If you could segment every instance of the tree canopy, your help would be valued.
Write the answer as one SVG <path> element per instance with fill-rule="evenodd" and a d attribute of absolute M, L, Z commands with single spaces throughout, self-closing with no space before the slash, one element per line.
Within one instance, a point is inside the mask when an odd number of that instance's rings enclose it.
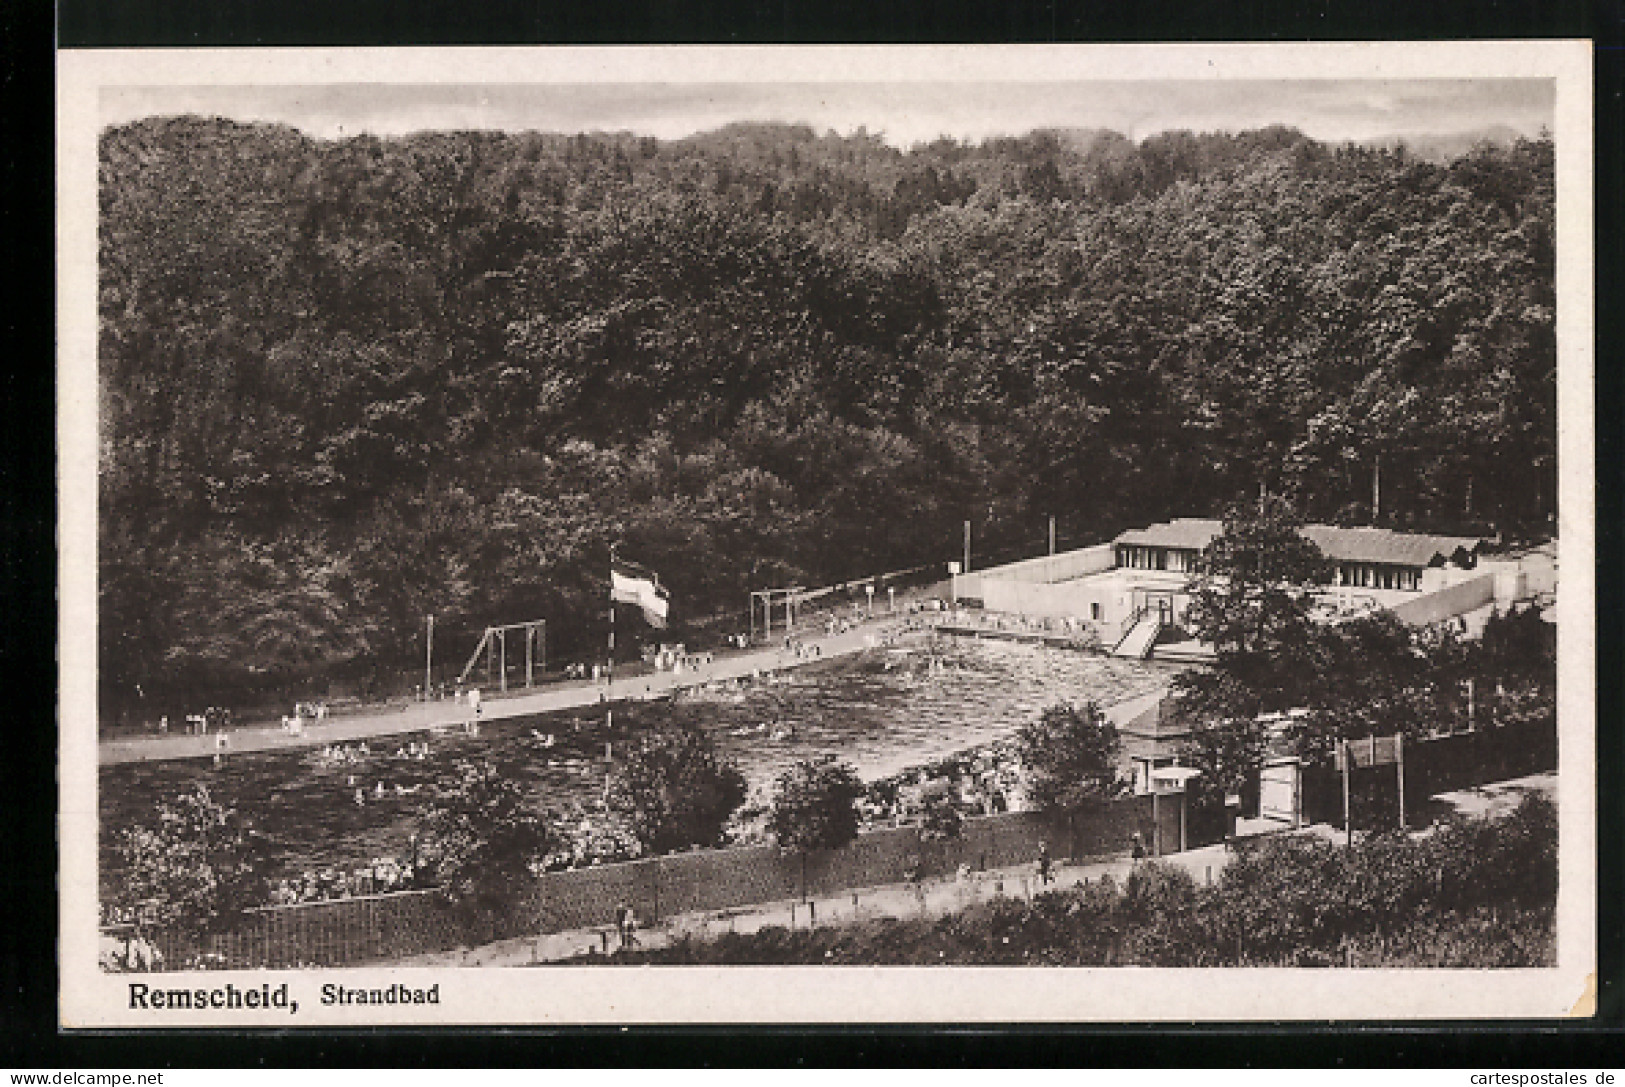
<path fill-rule="evenodd" d="M 612 772 L 607 791 L 608 808 L 628 818 L 644 848 L 654 852 L 668 852 L 692 846 L 720 846 L 729 817 L 744 802 L 747 791 L 745 778 L 734 763 L 718 754 L 708 734 L 696 727 L 674 726 L 641 734 L 636 746 Z"/>
<path fill-rule="evenodd" d="M 771 829 L 781 847 L 805 853 L 817 850 L 838 848 L 856 838 L 859 824 L 857 804 L 864 792 L 864 786 L 851 766 L 838 760 L 834 755 L 826 754 L 798 762 L 785 771 L 777 781 L 769 823 Z"/>
<path fill-rule="evenodd" d="M 1211 515 L 1240 494 L 1287 493 L 1310 519 L 1541 530 L 1556 506 L 1552 143 L 1490 144 L 1442 162 L 1378 148 L 1326 145 L 1282 128 L 1229 135 L 1166 133 L 1136 143 L 1107 132 L 1049 132 L 897 150 L 874 137 L 749 124 L 670 142 L 630 135 L 458 132 L 321 140 L 281 127 L 174 116 L 109 127 L 100 139 L 100 679 L 109 702 L 142 690 L 268 687 L 419 662 L 424 616 L 436 615 L 438 645 L 471 645 L 484 625 L 545 616 L 556 655 L 601 644 L 602 576 L 612 541 L 659 572 L 685 617 L 744 612 L 747 588 L 827 582 L 952 558 L 966 518 L 986 559 L 1034 552 L 1053 513 L 1065 543 L 1087 544 L 1169 515 Z"/>
<path fill-rule="evenodd" d="M 1029 795 L 1040 807 L 1050 810 L 1071 810 L 1094 800 L 1106 799 L 1120 792 L 1123 784 L 1118 773 L 1120 741 L 1116 727 L 1108 721 L 1093 701 L 1080 707 L 1067 703 L 1046 708 L 1038 720 L 1022 726 L 1017 735 L 1017 751 L 1027 776 Z"/>
<path fill-rule="evenodd" d="M 439 787 L 423 819 L 420 852 L 439 885 L 458 903 L 491 911 L 507 907 L 524 886 L 526 877 L 558 842 L 548 820 L 533 810 L 524 788 L 504 775 L 491 763 L 458 762 L 453 778 Z"/>
<path fill-rule="evenodd" d="M 172 799 L 158 802 L 156 823 L 123 829 L 118 849 L 124 866 L 120 905 L 129 908 L 139 924 L 198 935 L 230 930 L 245 910 L 264 902 L 263 840 L 237 812 L 214 801 L 205 785 Z"/>

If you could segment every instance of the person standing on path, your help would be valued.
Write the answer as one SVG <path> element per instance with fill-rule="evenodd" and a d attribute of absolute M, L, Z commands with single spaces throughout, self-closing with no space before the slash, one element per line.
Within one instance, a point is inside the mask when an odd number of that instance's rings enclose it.
<path fill-rule="evenodd" d="M 1047 847 L 1047 842 L 1040 842 L 1039 848 L 1038 867 L 1039 878 L 1042 885 L 1047 885 L 1053 882 L 1052 863 Z"/>
<path fill-rule="evenodd" d="M 637 946 L 636 929 L 636 914 L 630 905 L 623 901 L 616 906 L 616 924 L 622 949 Z"/>

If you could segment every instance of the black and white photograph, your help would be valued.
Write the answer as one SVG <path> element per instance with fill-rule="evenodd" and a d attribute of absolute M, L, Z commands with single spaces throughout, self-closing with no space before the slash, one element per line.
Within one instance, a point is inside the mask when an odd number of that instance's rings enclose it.
<path fill-rule="evenodd" d="M 1589 50 L 1582 42 L 1329 46 L 113 51 L 60 56 L 62 1022 L 80 1026 L 1536 1017 L 1583 1012 L 1594 947 Z"/>

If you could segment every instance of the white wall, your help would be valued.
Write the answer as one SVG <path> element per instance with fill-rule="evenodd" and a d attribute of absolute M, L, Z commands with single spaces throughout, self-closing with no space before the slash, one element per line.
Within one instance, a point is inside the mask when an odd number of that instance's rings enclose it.
<path fill-rule="evenodd" d="M 986 600 L 986 580 L 1049 584 L 1078 578 L 1110 569 L 1114 560 L 1113 544 L 1108 543 L 987 568 L 958 578 L 958 593 L 959 597 Z"/>

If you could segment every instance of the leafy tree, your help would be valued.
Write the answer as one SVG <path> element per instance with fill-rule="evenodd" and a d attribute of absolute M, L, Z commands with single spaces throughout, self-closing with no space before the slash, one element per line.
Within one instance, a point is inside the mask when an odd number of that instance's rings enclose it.
<path fill-rule="evenodd" d="M 1108 721 L 1094 702 L 1087 703 L 1081 708 L 1066 703 L 1046 708 L 1038 720 L 1023 726 L 1018 733 L 1016 749 L 1027 773 L 1031 797 L 1045 810 L 1066 811 L 1118 794 L 1124 785 L 1118 770 L 1121 744 L 1116 727 Z"/>
<path fill-rule="evenodd" d="M 1174 715 L 1191 729 L 1184 748 L 1193 766 L 1203 772 L 1196 780 L 1195 799 L 1203 807 L 1221 804 L 1226 794 L 1249 792 L 1268 749 L 1268 736 L 1258 717 L 1295 708 L 1331 669 L 1326 666 L 1325 639 L 1310 617 L 1314 588 L 1328 580 L 1329 567 L 1316 545 L 1302 535 L 1295 511 L 1285 499 L 1266 494 L 1255 504 L 1234 505 L 1226 514 L 1223 529 L 1202 552 L 1190 588 L 1193 596 L 1187 618 L 1199 637 L 1215 645 L 1216 660 L 1213 669 L 1185 672 L 1175 682 Z"/>
<path fill-rule="evenodd" d="M 1256 503 L 1233 506 L 1226 512 L 1222 529 L 1201 552 L 1190 588 L 1192 600 L 1187 617 L 1199 638 L 1213 645 L 1223 667 L 1253 669 L 1262 658 L 1279 658 L 1287 650 L 1302 643 L 1312 625 L 1309 618 L 1315 588 L 1330 581 L 1330 567 L 1316 544 L 1302 535 L 1300 518 L 1286 498 L 1267 494 Z"/>
<path fill-rule="evenodd" d="M 141 925 L 198 935 L 231 930 L 249 908 L 265 904 L 264 842 L 241 815 L 213 800 L 207 787 L 200 784 L 187 794 L 158 804 L 156 825 L 126 828 L 120 839 L 117 850 L 124 866 L 120 905 L 129 908 Z"/>
<path fill-rule="evenodd" d="M 729 816 L 746 799 L 746 780 L 734 764 L 718 754 L 708 734 L 696 727 L 674 727 L 646 733 L 621 765 L 616 766 L 608 786 L 608 808 L 629 818 L 641 843 L 651 852 L 668 852 L 694 846 L 721 845 Z"/>
<path fill-rule="evenodd" d="M 928 792 L 923 799 L 923 806 L 919 831 L 921 841 L 929 843 L 957 840 L 962 836 L 964 819 L 954 802 L 952 795 L 944 784 L 944 787 Z"/>
<path fill-rule="evenodd" d="M 857 803 L 865 790 L 854 769 L 830 753 L 800 761 L 785 771 L 777 781 L 769 825 L 781 847 L 805 853 L 817 850 L 838 848 L 856 838 L 859 822 Z"/>
<path fill-rule="evenodd" d="M 1160 134 L 1137 143 L 1112 133 L 1040 133 L 895 149 L 867 134 L 819 136 L 797 126 L 736 126 L 674 142 L 612 134 L 437 133 L 317 141 L 285 127 L 173 116 L 110 127 L 100 137 L 101 686 L 109 704 L 196 690 L 282 683 L 413 667 L 425 613 L 449 639 L 523 612 L 548 615 L 550 648 L 573 655 L 597 636 L 596 556 L 616 537 L 669 577 L 687 616 L 722 615 L 762 584 L 819 583 L 939 561 L 971 517 L 987 554 L 1039 551 L 1045 514 L 1088 511 L 1071 529 L 1084 543 L 1172 514 L 1212 515 L 1225 498 L 1267 487 L 1295 494 L 1306 518 L 1549 532 L 1555 504 L 1556 393 L 1553 146 L 1548 139 L 1422 154 L 1321 144 L 1291 130 Z M 1238 628 L 1238 643 L 1291 641 L 1290 632 Z"/>
<path fill-rule="evenodd" d="M 493 913 L 510 906 L 524 885 L 524 879 L 559 842 L 549 822 L 532 811 L 525 789 L 488 762 L 476 763 L 459 761 L 450 780 L 440 784 L 422 822 L 419 855 L 431 868 L 434 878 L 453 900 L 465 906 Z"/>
<path fill-rule="evenodd" d="M 1527 607 L 1520 609 L 1515 608 L 1505 613 L 1495 612 L 1487 620 L 1472 664 L 1481 677 L 1504 681 L 1526 681 L 1548 687 L 1556 685 L 1556 625 L 1544 620 L 1537 608 Z"/>
<path fill-rule="evenodd" d="M 1269 749 L 1269 736 L 1265 727 L 1254 718 L 1220 718 L 1197 718 L 1180 746 L 1184 762 L 1202 773 L 1192 780 L 1192 804 L 1204 808 L 1217 808 L 1223 805 L 1226 797 L 1233 794 L 1245 798 L 1254 793 L 1261 767 Z"/>
<path fill-rule="evenodd" d="M 1390 612 L 1384 611 L 1317 629 L 1312 636 L 1319 650 L 1312 675 L 1306 676 L 1300 706 L 1309 712 L 1293 721 L 1290 734 L 1297 753 L 1312 763 L 1328 762 L 1339 740 L 1400 733 L 1416 738 L 1453 725 L 1457 714 L 1449 689 L 1455 683 L 1455 645 L 1449 637 L 1433 639 L 1431 646 Z"/>

